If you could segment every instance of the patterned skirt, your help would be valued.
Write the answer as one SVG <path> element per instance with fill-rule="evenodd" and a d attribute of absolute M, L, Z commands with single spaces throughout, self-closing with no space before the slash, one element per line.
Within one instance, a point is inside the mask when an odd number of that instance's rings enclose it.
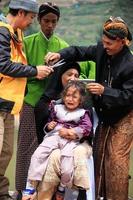
<path fill-rule="evenodd" d="M 94 162 L 95 172 L 96 192 L 96 199 L 99 199 L 100 197 L 104 197 L 104 199 L 113 200 L 127 200 L 128 198 L 128 180 L 130 153 L 133 141 L 133 111 L 126 116 L 117 123 L 112 126 L 104 127 L 106 126 L 101 125 L 97 128 L 96 135 L 94 141 Z"/>
<path fill-rule="evenodd" d="M 16 163 L 16 189 L 17 191 L 22 190 L 24 190 L 26 186 L 27 176 L 31 157 L 36 148 L 37 148 L 38 144 L 36 132 L 35 120 L 34 115 L 34 108 L 31 106 L 27 104 L 24 104 L 20 116 L 20 122 L 18 134 L 17 152 Z"/>

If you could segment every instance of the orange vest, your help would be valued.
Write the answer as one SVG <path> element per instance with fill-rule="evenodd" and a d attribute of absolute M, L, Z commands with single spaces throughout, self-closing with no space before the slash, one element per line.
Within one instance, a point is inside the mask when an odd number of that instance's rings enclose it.
<path fill-rule="evenodd" d="M 23 102 L 27 78 L 16 78 L 4 75 L 1 72 L 0 75 L 0 80 L 1 78 L 0 87 L 0 98 L 14 102 L 14 104 L 11 114 L 17 114 L 20 112 Z M 14 37 L 14 31 L 12 27 L 10 25 L 3 22 L 0 22 L 0 26 L 8 28 L 11 34 L 10 49 L 11 47 L 10 58 L 12 62 L 27 64 L 27 61 L 22 49 L 22 32 L 19 28 L 17 31 L 18 35 L 18 39 L 17 41 Z"/>

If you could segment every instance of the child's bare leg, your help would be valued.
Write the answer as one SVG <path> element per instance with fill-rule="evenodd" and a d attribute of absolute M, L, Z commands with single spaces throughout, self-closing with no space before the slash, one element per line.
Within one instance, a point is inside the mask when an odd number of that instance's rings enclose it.
<path fill-rule="evenodd" d="M 51 187 L 49 190 L 45 191 L 38 191 L 37 198 L 37 200 L 52 200 L 53 195 L 55 191 L 55 187 Z"/>

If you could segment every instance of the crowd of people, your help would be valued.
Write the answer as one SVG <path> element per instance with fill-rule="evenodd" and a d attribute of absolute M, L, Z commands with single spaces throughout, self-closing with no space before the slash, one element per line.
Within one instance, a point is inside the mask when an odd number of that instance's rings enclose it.
<path fill-rule="evenodd" d="M 6 170 L 11 159 L 13 151 L 14 121 L 14 116 L 20 113 L 20 119 L 18 135 L 15 184 L 16 193 L 15 200 L 32 200 L 36 199 L 41 200 L 52 200 L 65 199 L 65 195 L 67 188 L 77 191 L 77 200 L 128 200 L 128 186 L 130 153 L 133 140 L 133 113 L 132 109 L 133 105 L 133 56 L 129 47 L 132 40 L 132 35 L 125 21 L 119 17 L 110 17 L 103 25 L 103 32 L 101 40 L 96 45 L 88 46 L 70 46 L 61 38 L 57 36 L 54 32 L 60 17 L 60 9 L 56 4 L 49 2 L 40 5 L 39 10 L 36 0 L 11 0 L 9 6 L 9 11 L 6 17 L 0 17 L 0 128 L 0 200 L 10 200 L 14 198 L 9 195 L 9 182 L 5 175 Z M 36 16 L 40 25 L 40 31 L 36 33 L 23 38 L 23 32 L 33 21 Z M 80 76 L 89 78 L 90 69 L 95 70 L 95 82 L 86 83 L 79 81 Z M 27 185 L 34 190 L 34 193 L 23 196 L 24 192 L 27 188 Z M 98 122 L 97 127 L 94 127 L 95 121 L 94 113 L 98 115 Z M 61 64 L 57 61 L 63 61 Z M 55 63 L 57 67 L 53 67 Z"/>

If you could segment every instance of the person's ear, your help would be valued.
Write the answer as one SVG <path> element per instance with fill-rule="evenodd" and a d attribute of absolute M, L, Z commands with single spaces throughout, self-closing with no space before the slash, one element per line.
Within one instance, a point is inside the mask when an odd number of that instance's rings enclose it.
<path fill-rule="evenodd" d="M 122 39 L 122 44 L 125 45 L 126 45 L 126 39 Z"/>
<path fill-rule="evenodd" d="M 21 9 L 18 11 L 18 16 L 21 17 L 21 16 L 25 16 L 25 11 Z"/>
<path fill-rule="evenodd" d="M 39 25 L 41 20 L 39 16 L 38 15 L 37 19 L 39 23 Z"/>

